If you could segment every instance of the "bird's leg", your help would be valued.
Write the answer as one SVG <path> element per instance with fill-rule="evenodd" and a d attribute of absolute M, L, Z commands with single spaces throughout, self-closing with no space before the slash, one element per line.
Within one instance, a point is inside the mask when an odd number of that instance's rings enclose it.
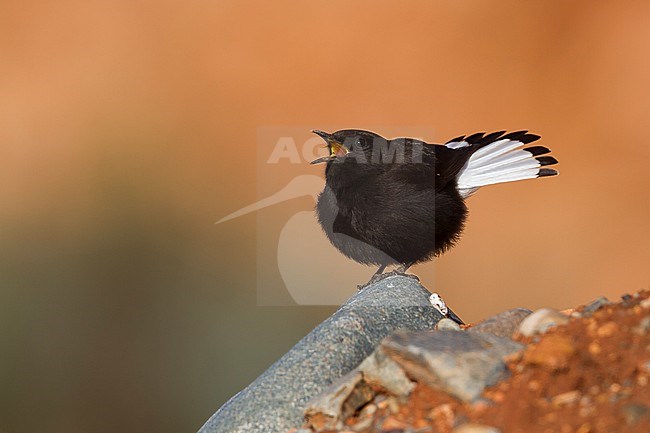
<path fill-rule="evenodd" d="M 385 274 L 383 273 L 387 265 L 383 264 L 384 265 L 380 265 L 376 272 L 375 272 L 367 283 L 363 285 L 359 285 L 357 286 L 358 290 L 360 290 L 369 285 L 377 282 L 388 276 L 390 274 Z"/>
<path fill-rule="evenodd" d="M 379 267 L 375 273 L 374 273 L 372 278 L 376 277 L 377 276 L 382 274 L 387 266 L 388 265 L 384 264 L 380 266 Z"/>
<path fill-rule="evenodd" d="M 405 274 L 408 269 L 409 268 L 413 265 L 412 261 L 411 263 L 404 263 L 399 267 L 396 270 L 396 272 L 403 274 Z"/>
<path fill-rule="evenodd" d="M 432 305 L 445 317 L 450 319 L 460 325 L 464 325 L 465 324 L 460 317 L 455 314 L 452 310 L 448 308 L 445 302 L 439 294 L 434 292 L 430 295 L 429 300 Z"/>
<path fill-rule="evenodd" d="M 405 263 L 401 264 L 401 266 L 396 269 L 395 268 L 394 274 L 400 275 L 415 279 L 415 280 L 420 281 L 419 279 L 420 278 L 415 275 L 411 274 L 407 274 L 406 271 L 415 263 L 413 262 L 408 262 L 410 263 Z"/>

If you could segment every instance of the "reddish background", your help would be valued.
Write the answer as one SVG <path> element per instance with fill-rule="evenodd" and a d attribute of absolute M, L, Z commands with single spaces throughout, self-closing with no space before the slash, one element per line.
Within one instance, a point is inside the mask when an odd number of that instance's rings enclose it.
<path fill-rule="evenodd" d="M 613 297 L 648 287 L 650 204 L 648 198 L 650 150 L 646 125 L 650 108 L 650 4 L 646 2 L 532 1 L 354 1 L 93 1 L 23 2 L 4 0 L 0 12 L 0 432 L 172 432 L 196 430 L 220 404 L 254 378 L 331 311 L 331 307 L 256 307 L 256 217 L 252 215 L 215 227 L 214 220 L 257 200 L 257 130 L 262 126 L 350 127 L 426 125 L 435 132 L 427 139 L 440 142 L 466 132 L 524 128 L 539 133 L 561 163 L 558 179 L 484 189 L 470 200 L 471 220 L 461 244 L 435 264 L 414 268 L 426 284 L 444 288 L 447 301 L 469 321 L 515 306 L 565 308 L 602 295 Z M 256 215 L 278 221 L 313 205 L 306 197 Z"/>

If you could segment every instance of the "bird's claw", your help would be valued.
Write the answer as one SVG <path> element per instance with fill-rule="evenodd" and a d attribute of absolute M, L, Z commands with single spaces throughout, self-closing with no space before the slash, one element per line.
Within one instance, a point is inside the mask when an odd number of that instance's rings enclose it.
<path fill-rule="evenodd" d="M 357 286 L 358 290 L 362 290 L 364 288 L 368 286 L 376 283 L 392 275 L 392 271 L 387 273 L 376 273 L 372 276 L 368 282 L 362 285 Z"/>
<path fill-rule="evenodd" d="M 383 273 L 377 273 L 372 276 L 368 282 L 362 285 L 357 285 L 358 291 L 368 286 L 376 283 L 386 278 L 394 276 L 401 276 L 413 279 L 420 283 L 419 277 L 413 274 L 409 274 L 404 271 L 401 271 L 398 269 L 392 271 Z"/>
<path fill-rule="evenodd" d="M 391 272 L 392 275 L 397 275 L 413 279 L 417 281 L 418 282 L 420 282 L 420 280 L 418 276 L 414 274 L 410 274 L 405 271 L 399 270 L 401 269 L 397 269 Z"/>

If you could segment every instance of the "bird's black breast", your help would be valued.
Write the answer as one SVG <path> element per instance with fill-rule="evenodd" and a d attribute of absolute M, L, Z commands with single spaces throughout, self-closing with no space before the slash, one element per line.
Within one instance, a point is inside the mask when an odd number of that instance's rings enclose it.
<path fill-rule="evenodd" d="M 328 171 L 326 187 L 319 197 L 317 205 L 318 219 L 330 241 L 345 255 L 361 263 L 378 265 L 412 263 L 428 260 L 451 246 L 461 232 L 467 212 L 464 202 L 457 192 L 453 180 L 444 186 L 436 185 L 435 166 L 426 162 L 419 164 L 387 164 L 373 170 L 369 169 L 362 176 L 358 170 L 354 175 L 346 173 L 346 169 L 355 169 L 344 165 Z"/>

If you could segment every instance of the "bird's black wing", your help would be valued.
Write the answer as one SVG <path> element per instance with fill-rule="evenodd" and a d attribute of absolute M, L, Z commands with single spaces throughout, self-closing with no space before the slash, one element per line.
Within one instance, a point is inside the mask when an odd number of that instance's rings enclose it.
<path fill-rule="evenodd" d="M 455 149 L 449 148 L 442 145 L 434 145 L 429 145 L 432 149 L 434 155 L 433 168 L 435 179 L 435 191 L 438 192 L 445 188 L 450 181 L 455 181 L 458 174 L 467 162 L 473 152 L 469 148 Z"/>
<path fill-rule="evenodd" d="M 400 155 L 405 155 L 405 160 L 391 164 L 384 163 L 382 167 L 383 173 L 395 183 L 404 182 L 415 185 L 420 185 L 425 188 L 429 188 L 433 185 L 435 192 L 442 190 L 450 181 L 454 180 L 472 154 L 476 150 L 466 146 L 462 149 L 447 148 L 443 145 L 431 144 L 419 140 L 408 138 L 392 139 L 391 143 Z"/>

